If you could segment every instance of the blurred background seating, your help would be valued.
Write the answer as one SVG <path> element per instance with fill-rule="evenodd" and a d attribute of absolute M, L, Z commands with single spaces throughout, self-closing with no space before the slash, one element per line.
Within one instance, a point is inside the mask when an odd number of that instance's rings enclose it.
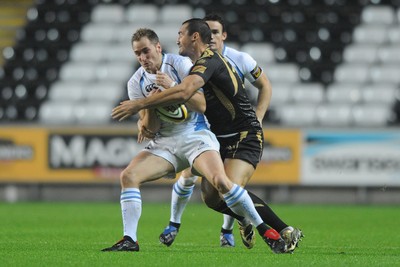
<path fill-rule="evenodd" d="M 133 32 L 140 27 L 151 27 L 158 33 L 165 51 L 177 53 L 176 38 L 180 24 L 190 17 L 201 17 L 210 12 L 217 12 L 223 15 L 227 25 L 229 45 L 252 55 L 267 74 L 273 86 L 273 95 L 270 109 L 265 119 L 268 123 L 282 126 L 311 127 L 339 126 L 344 127 L 382 127 L 399 126 L 400 119 L 400 0 L 369 1 L 365 0 L 326 0 L 322 1 L 302 0 L 273 1 L 263 0 L 232 0 L 228 1 L 190 0 L 158 0 L 152 1 L 130 0 L 14 0 L 5 0 L 0 2 L 0 47 L 1 51 L 0 86 L 0 123 L 85 124 L 107 124 L 111 122 L 109 115 L 112 107 L 127 98 L 126 83 L 138 65 L 131 48 L 130 39 Z M 255 105 L 257 91 L 251 84 L 246 83 L 251 100 Z"/>

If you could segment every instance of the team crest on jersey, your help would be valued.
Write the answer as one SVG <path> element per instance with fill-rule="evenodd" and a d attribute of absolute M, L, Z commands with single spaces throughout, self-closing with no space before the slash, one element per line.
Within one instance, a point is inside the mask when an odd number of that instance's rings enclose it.
<path fill-rule="evenodd" d="M 191 72 L 204 73 L 206 69 L 206 67 L 201 65 L 197 65 L 195 66 L 194 66 Z"/>
<path fill-rule="evenodd" d="M 254 79 L 258 79 L 262 72 L 262 69 L 258 66 L 257 66 L 251 71 L 251 75 L 252 75 Z"/>
<path fill-rule="evenodd" d="M 210 49 L 209 48 L 205 50 L 202 54 L 200 58 L 200 59 L 205 58 L 212 57 L 214 54 L 214 52 Z"/>

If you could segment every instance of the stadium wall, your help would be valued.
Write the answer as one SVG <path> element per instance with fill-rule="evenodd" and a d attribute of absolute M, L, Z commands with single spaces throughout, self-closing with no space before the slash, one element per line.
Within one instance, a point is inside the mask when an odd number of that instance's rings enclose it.
<path fill-rule="evenodd" d="M 367 203 L 400 204 L 400 133 L 389 129 L 375 130 L 315 129 L 266 128 L 265 133 L 265 145 L 262 159 L 248 187 L 272 203 Z M 112 127 L 63 128 L 53 127 L 3 127 L 0 132 L 0 201 L 115 201 L 119 195 L 119 173 L 129 162 L 134 155 L 143 148 L 145 144 L 137 144 L 136 130 L 127 125 Z M 145 201 L 169 201 L 172 180 L 162 179 L 156 182 L 146 185 L 142 188 Z M 198 191 L 194 197 L 198 202 L 202 200 Z"/>

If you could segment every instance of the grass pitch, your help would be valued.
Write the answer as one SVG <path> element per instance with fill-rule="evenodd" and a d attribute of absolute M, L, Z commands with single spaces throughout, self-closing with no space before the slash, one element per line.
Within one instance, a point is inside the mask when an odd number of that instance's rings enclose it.
<path fill-rule="evenodd" d="M 247 266 L 381 266 L 400 266 L 400 207 L 392 206 L 272 205 L 273 209 L 288 223 L 300 227 L 306 236 L 294 254 L 273 254 L 258 235 L 255 248 L 248 250 L 242 245 L 238 231 L 235 226 L 236 248 L 219 248 L 219 232 L 222 222 L 222 216 L 210 210 L 203 204 L 189 203 L 184 215 L 180 233 L 172 246 L 168 247 L 159 244 L 158 236 L 169 221 L 169 204 L 144 204 L 139 229 L 140 253 L 112 253 L 99 252 L 103 248 L 111 245 L 122 236 L 120 207 L 118 203 L 24 203 L 10 204 L 0 203 L 0 266 L 178 266 L 236 266 L 240 267 Z"/>

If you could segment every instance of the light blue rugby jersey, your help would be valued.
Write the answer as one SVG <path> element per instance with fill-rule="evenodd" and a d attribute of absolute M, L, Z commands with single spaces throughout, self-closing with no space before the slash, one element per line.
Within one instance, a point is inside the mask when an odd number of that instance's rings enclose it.
<path fill-rule="evenodd" d="M 129 80 L 127 84 L 128 95 L 131 100 L 144 98 L 148 96 L 153 89 L 159 88 L 163 90 L 165 89 L 160 86 L 156 85 L 156 74 L 152 74 L 145 71 L 144 67 L 140 67 L 132 76 Z M 186 132 L 196 131 L 202 129 L 209 129 L 208 124 L 204 115 L 190 110 L 188 108 L 188 119 L 181 123 L 170 123 L 161 120 L 162 124 L 159 133 L 162 136 L 169 136 Z M 175 81 L 175 82 L 180 83 L 189 73 L 192 63 L 188 57 L 172 54 L 163 54 L 162 65 L 160 71 L 165 73 Z"/>
<path fill-rule="evenodd" d="M 262 70 L 257 63 L 248 53 L 242 52 L 227 46 L 224 46 L 223 51 L 222 49 L 222 54 L 236 70 L 243 83 L 246 78 L 250 83 L 254 82 L 258 79 L 262 72 Z"/>

